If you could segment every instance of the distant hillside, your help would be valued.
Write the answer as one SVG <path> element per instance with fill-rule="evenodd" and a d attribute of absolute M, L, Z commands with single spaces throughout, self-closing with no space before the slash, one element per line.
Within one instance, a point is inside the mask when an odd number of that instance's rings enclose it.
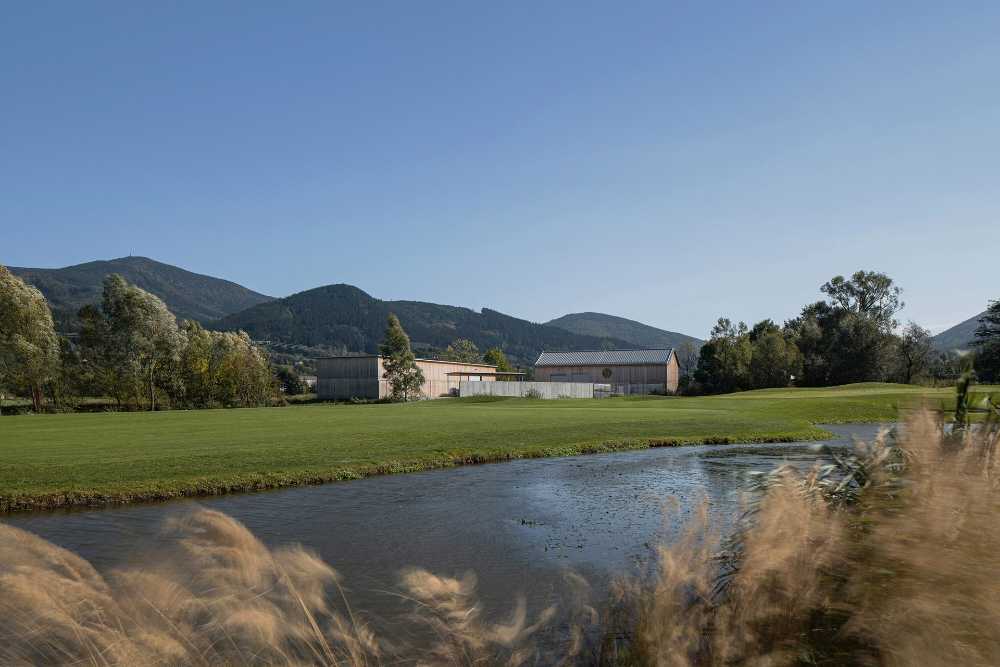
<path fill-rule="evenodd" d="M 629 342 L 632 346 L 644 348 L 653 348 L 678 347 L 686 341 L 698 347 L 704 342 L 688 335 L 660 329 L 635 321 L 601 313 L 585 312 L 566 315 L 546 323 L 546 325 L 560 328 L 577 334 L 605 338 L 614 338 Z"/>
<path fill-rule="evenodd" d="M 143 257 L 126 257 L 105 261 L 97 261 L 56 269 L 9 267 L 12 272 L 39 288 L 48 300 L 58 326 L 63 330 L 74 328 L 77 310 L 87 304 L 101 301 L 103 279 L 107 274 L 118 273 L 130 282 L 160 297 L 174 314 L 181 318 L 208 322 L 273 299 L 232 282 L 191 272 Z"/>
<path fill-rule="evenodd" d="M 256 339 L 279 344 L 292 344 L 325 349 L 335 352 L 376 352 L 385 330 L 387 316 L 391 311 L 398 316 L 410 336 L 414 349 L 419 352 L 443 349 L 456 338 L 469 338 L 483 351 L 493 346 L 501 346 L 511 360 L 522 365 L 532 364 L 543 349 L 556 350 L 593 349 L 608 346 L 620 347 L 629 345 L 626 341 L 575 334 L 559 328 L 533 323 L 484 308 L 480 313 L 467 308 L 413 301 L 382 301 L 351 285 L 340 284 L 320 287 L 256 306 L 220 320 L 214 327 L 228 330 L 243 329 Z"/>
<path fill-rule="evenodd" d="M 970 348 L 975 338 L 975 331 L 979 324 L 979 319 L 985 316 L 985 311 L 977 315 L 956 325 L 933 337 L 932 342 L 936 349 L 944 351 Z"/>

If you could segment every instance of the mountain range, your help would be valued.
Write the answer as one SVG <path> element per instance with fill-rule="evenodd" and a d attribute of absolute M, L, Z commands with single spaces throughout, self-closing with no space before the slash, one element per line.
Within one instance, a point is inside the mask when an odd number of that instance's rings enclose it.
<path fill-rule="evenodd" d="M 253 306 L 273 300 L 273 297 L 257 293 L 233 282 L 192 272 L 144 257 L 131 256 L 110 260 L 89 262 L 57 269 L 8 267 L 13 273 L 39 289 L 48 301 L 58 328 L 67 332 L 76 329 L 77 311 L 85 305 L 100 302 L 102 295 L 102 281 L 107 274 L 118 273 L 131 283 L 160 297 L 178 318 L 196 320 L 207 323 Z"/>
<path fill-rule="evenodd" d="M 217 329 L 244 329 L 256 339 L 269 341 L 272 346 L 293 346 L 303 356 L 326 353 L 374 352 L 381 338 L 388 312 L 396 312 L 411 337 L 415 350 L 429 355 L 442 349 L 456 338 L 468 338 L 483 350 L 499 344 L 516 363 L 530 364 L 541 350 L 574 350 L 613 347 L 657 348 L 678 347 L 687 342 L 699 347 L 703 340 L 608 314 L 589 312 L 569 314 L 538 324 L 486 308 L 478 312 L 468 308 L 416 301 L 382 301 L 349 284 L 327 285 L 279 299 L 262 294 L 230 281 L 192 272 L 144 257 L 134 256 L 96 261 L 60 268 L 8 267 L 12 272 L 39 288 L 48 300 L 59 330 L 74 331 L 77 321 L 76 313 L 83 305 L 100 302 L 104 276 L 117 272 L 132 283 L 160 297 L 178 318 L 196 320 Z M 932 337 L 936 350 L 969 349 L 982 312 Z"/>
<path fill-rule="evenodd" d="M 376 352 L 383 335 L 388 314 L 395 313 L 410 336 L 412 345 L 417 354 L 429 354 L 446 347 L 457 338 L 470 339 L 481 351 L 496 346 L 502 347 L 512 361 L 525 365 L 533 363 L 542 349 L 571 350 L 635 346 L 626 340 L 576 334 L 557 327 L 534 323 L 485 308 L 478 312 L 467 308 L 415 301 L 382 301 L 351 285 L 340 284 L 320 287 L 256 306 L 221 319 L 213 326 L 227 330 L 242 329 L 258 340 L 266 340 L 272 343 L 293 343 L 314 348 L 325 348 L 337 353 L 356 352 Z"/>
<path fill-rule="evenodd" d="M 699 347 L 704 342 L 694 337 L 679 333 L 660 329 L 639 322 L 616 316 L 593 312 L 568 314 L 547 322 L 548 326 L 558 327 L 577 334 L 605 338 L 610 338 L 628 341 L 636 347 L 647 348 L 677 348 L 686 343 Z"/>
<path fill-rule="evenodd" d="M 975 332 L 979 325 L 979 320 L 986 315 L 986 310 L 938 334 L 932 338 L 932 342 L 935 348 L 942 351 L 963 350 L 970 349 L 975 338 Z"/>
<path fill-rule="evenodd" d="M 118 272 L 130 282 L 160 297 L 178 318 L 197 320 L 214 329 L 244 329 L 256 339 L 269 341 L 272 346 L 296 348 L 301 356 L 329 353 L 375 352 L 389 312 L 396 313 L 409 333 L 416 351 L 429 355 L 444 348 L 456 338 L 469 338 L 482 350 L 499 345 L 516 363 L 531 364 L 541 350 L 574 350 L 613 347 L 657 348 L 703 343 L 699 339 L 608 314 L 589 312 L 567 314 L 540 325 L 484 307 L 480 313 L 468 308 L 416 301 L 382 301 L 351 285 L 342 284 L 319 287 L 282 298 L 268 296 L 223 279 L 196 273 L 144 257 L 133 256 L 96 261 L 60 268 L 8 267 L 12 272 L 39 288 L 48 300 L 59 330 L 72 331 L 77 327 L 77 312 L 83 305 L 100 302 L 104 276 Z M 936 350 L 969 349 L 982 312 L 931 338 Z"/>
<path fill-rule="evenodd" d="M 615 347 L 672 347 L 688 341 L 700 346 L 699 339 L 618 317 L 596 313 L 569 314 L 542 325 L 486 308 L 478 312 L 468 308 L 416 301 L 382 301 L 356 287 L 344 284 L 319 287 L 278 299 L 248 289 L 230 281 L 195 273 L 143 257 L 127 257 L 54 269 L 9 267 L 11 271 L 38 287 L 47 298 L 60 330 L 73 331 L 77 312 L 83 305 L 100 302 L 104 276 L 117 272 L 136 285 L 160 297 L 178 318 L 198 320 L 208 327 L 223 330 L 245 329 L 255 340 L 264 340 L 277 349 L 295 348 L 304 356 L 326 353 L 375 352 L 383 334 L 387 315 L 393 311 L 400 319 L 418 353 L 431 354 L 442 349 L 458 337 L 472 340 L 481 350 L 500 345 L 515 364 L 530 365 L 542 350 L 576 350 Z"/>

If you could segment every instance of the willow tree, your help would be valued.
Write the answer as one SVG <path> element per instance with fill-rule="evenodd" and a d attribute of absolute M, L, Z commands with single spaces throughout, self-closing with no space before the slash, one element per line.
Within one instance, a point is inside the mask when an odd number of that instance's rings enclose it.
<path fill-rule="evenodd" d="M 160 298 L 127 282 L 121 275 L 113 274 L 106 277 L 103 284 L 103 297 L 100 309 L 86 308 L 81 311 L 82 326 L 81 343 L 94 363 L 102 366 L 103 375 L 109 384 L 107 389 L 120 400 L 126 396 L 134 397 L 138 405 L 146 396 L 150 410 L 155 409 L 157 387 L 166 387 L 173 381 L 184 345 L 184 337 L 173 315 Z"/>
<path fill-rule="evenodd" d="M 411 347 L 410 340 L 396 315 L 390 313 L 387 320 L 387 327 L 384 338 L 379 349 L 385 371 L 383 378 L 389 382 L 392 399 L 406 401 L 419 395 L 420 388 L 424 382 L 424 375 L 417 365 Z"/>
<path fill-rule="evenodd" d="M 53 319 L 48 304 L 40 291 L 14 275 L 5 266 L 0 266 L 0 385 L 9 385 L 12 389 L 20 388 L 29 390 L 35 411 L 42 409 L 43 386 L 57 375 L 59 363 L 59 341 L 54 329 Z"/>
<path fill-rule="evenodd" d="M 178 404 L 201 408 L 214 407 L 245 407 L 266 405 L 275 395 L 276 387 L 268 356 L 264 350 L 255 344 L 245 332 L 221 332 L 206 330 L 197 322 L 187 321 L 183 325 L 185 344 L 177 366 L 178 390 L 175 399 Z"/>

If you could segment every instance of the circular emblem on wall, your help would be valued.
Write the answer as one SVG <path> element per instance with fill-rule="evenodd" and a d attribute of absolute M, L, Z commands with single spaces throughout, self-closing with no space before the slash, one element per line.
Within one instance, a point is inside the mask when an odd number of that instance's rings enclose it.
<path fill-rule="evenodd" d="M 611 378 L 612 374 L 612 370 L 609 368 L 604 368 L 602 371 L 602 376 L 606 379 L 607 379 Z"/>

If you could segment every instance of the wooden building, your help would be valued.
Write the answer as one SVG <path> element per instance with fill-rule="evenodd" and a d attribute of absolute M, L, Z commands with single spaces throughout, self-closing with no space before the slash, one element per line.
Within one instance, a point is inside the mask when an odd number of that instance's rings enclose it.
<path fill-rule="evenodd" d="M 673 393 L 678 389 L 679 371 L 677 359 L 672 349 L 654 349 L 650 350 L 603 350 L 568 352 L 542 352 L 535 364 L 535 380 L 555 382 L 578 382 L 611 384 L 612 393 L 627 394 Z"/>
<path fill-rule="evenodd" d="M 319 398 L 327 400 L 380 399 L 388 397 L 392 392 L 388 382 L 384 377 L 385 371 L 381 356 L 377 355 L 361 356 L 341 356 L 320 358 L 316 359 L 317 373 L 316 391 Z M 436 398 L 451 395 L 457 391 L 461 380 L 495 381 L 497 367 L 489 365 L 425 359 L 416 359 L 417 365 L 423 373 L 425 380 L 420 390 L 423 398 Z"/>

